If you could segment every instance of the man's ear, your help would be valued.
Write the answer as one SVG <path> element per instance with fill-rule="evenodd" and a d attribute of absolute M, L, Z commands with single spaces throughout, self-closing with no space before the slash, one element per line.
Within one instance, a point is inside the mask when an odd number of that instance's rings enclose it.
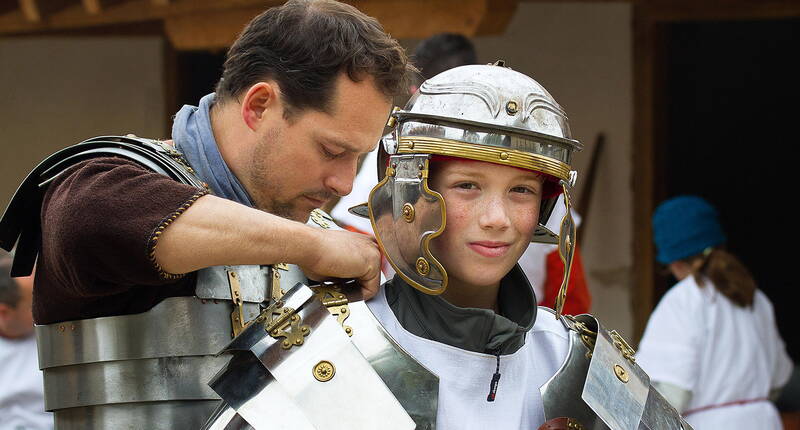
<path fill-rule="evenodd" d="M 281 109 L 279 98 L 280 93 L 277 84 L 272 80 L 267 82 L 259 82 L 250 87 L 243 97 L 242 101 L 241 114 L 244 121 L 250 129 L 256 131 L 263 122 L 266 114 L 269 110 L 276 109 Z"/>
<path fill-rule="evenodd" d="M 14 308 L 5 303 L 0 303 L 0 321 L 4 321 L 7 320 Z"/>

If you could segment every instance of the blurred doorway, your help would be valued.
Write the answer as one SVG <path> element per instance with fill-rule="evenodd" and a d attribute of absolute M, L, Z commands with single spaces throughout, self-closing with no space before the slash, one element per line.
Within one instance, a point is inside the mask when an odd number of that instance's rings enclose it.
<path fill-rule="evenodd" d="M 697 194 L 709 200 L 721 212 L 721 220 L 729 237 L 728 247 L 752 272 L 760 287 L 772 300 L 782 335 L 794 360 L 800 362 L 800 338 L 796 336 L 791 321 L 798 304 L 789 299 L 796 291 L 797 238 L 798 218 L 788 199 L 797 180 L 796 173 L 800 160 L 796 147 L 800 142 L 797 126 L 800 119 L 800 62 L 796 53 L 800 42 L 800 19 L 672 23 L 665 28 L 663 113 L 661 117 L 663 138 L 655 159 L 663 175 L 656 188 L 656 201 L 682 194 Z M 665 285 L 655 293 L 659 298 Z"/>

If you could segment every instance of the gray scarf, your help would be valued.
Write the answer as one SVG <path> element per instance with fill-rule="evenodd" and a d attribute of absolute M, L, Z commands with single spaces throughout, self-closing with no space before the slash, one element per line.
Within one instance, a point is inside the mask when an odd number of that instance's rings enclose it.
<path fill-rule="evenodd" d="M 248 206 L 253 207 L 252 200 L 240 182 L 227 166 L 220 153 L 211 128 L 210 109 L 214 102 L 215 94 L 211 93 L 201 99 L 198 106 L 184 105 L 175 116 L 172 131 L 172 135 L 176 149 L 180 151 L 201 180 L 208 183 L 214 194 Z"/>

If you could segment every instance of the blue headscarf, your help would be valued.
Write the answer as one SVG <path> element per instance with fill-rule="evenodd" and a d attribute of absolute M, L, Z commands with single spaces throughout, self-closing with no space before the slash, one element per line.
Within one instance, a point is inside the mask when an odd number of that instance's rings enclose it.
<path fill-rule="evenodd" d="M 707 248 L 723 244 L 726 240 L 725 234 L 719 222 L 717 211 L 705 200 L 699 197 L 686 195 L 673 198 L 661 203 L 654 212 L 652 219 L 654 241 L 657 249 L 657 260 L 664 265 L 700 254 Z"/>
<path fill-rule="evenodd" d="M 220 153 L 211 128 L 210 110 L 216 95 L 212 93 L 203 97 L 200 101 L 199 106 L 184 105 L 175 116 L 172 131 L 172 135 L 176 149 L 180 151 L 201 180 L 209 184 L 212 191 L 215 195 L 229 199 L 248 206 L 253 207 L 251 198 L 240 182 L 227 166 Z"/>

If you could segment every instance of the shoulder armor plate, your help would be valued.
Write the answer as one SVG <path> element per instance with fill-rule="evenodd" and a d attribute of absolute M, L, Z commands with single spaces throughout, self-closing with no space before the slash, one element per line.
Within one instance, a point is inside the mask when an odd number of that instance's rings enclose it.
<path fill-rule="evenodd" d="M 41 233 L 40 218 L 42 200 L 50 183 L 68 168 L 87 159 L 112 156 L 125 158 L 133 161 L 152 171 L 162 174 L 182 183 L 201 189 L 208 187 L 196 177 L 193 170 L 183 159 L 181 154 L 171 146 L 159 141 L 131 136 L 102 136 L 89 139 L 77 144 L 63 149 L 49 156 L 32 170 L 18 188 L 0 220 L 0 247 L 9 251 L 17 244 L 17 248 L 11 276 L 25 276 L 31 273 L 38 251 Z"/>

